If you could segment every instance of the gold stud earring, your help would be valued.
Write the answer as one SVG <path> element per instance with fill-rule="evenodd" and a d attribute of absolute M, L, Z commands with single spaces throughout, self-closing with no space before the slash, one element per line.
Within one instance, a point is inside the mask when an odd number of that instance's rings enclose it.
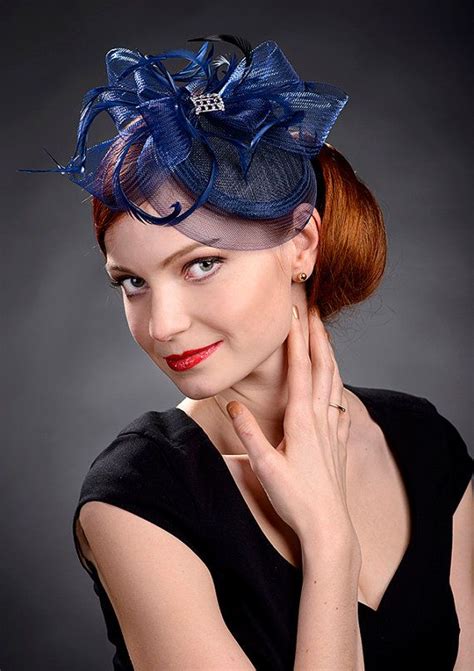
<path fill-rule="evenodd" d="M 297 276 L 299 282 L 304 282 L 307 278 L 307 277 L 306 273 L 302 272 L 300 272 Z"/>

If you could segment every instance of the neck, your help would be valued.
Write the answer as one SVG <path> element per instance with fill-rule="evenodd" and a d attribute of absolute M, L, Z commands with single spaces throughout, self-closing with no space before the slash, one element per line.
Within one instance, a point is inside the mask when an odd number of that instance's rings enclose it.
<path fill-rule="evenodd" d="M 268 441 L 275 447 L 280 443 L 283 437 L 283 423 L 285 412 L 287 396 L 287 388 L 286 383 L 268 385 L 264 390 L 261 385 L 257 387 L 259 393 L 252 393 L 253 387 L 249 389 L 240 385 L 236 385 L 208 399 L 212 404 L 213 408 L 212 417 L 225 433 L 227 439 L 232 438 L 229 448 L 230 453 L 246 453 L 232 426 L 232 422 L 226 410 L 226 405 L 232 400 L 242 403 L 252 414 Z"/>
<path fill-rule="evenodd" d="M 288 397 L 287 374 L 287 347 L 286 342 L 248 376 L 234 385 L 206 399 L 192 402 L 193 409 L 198 411 L 201 417 L 206 419 L 208 429 L 214 432 L 215 442 L 219 441 L 220 448 L 223 454 L 248 454 L 234 431 L 231 420 L 226 410 L 226 404 L 233 400 L 243 404 L 252 414 L 266 438 L 275 448 L 284 437 L 283 424 Z"/>

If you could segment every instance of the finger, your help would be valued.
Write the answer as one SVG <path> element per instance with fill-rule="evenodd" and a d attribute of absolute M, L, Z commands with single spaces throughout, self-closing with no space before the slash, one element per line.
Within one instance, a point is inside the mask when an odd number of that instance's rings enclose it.
<path fill-rule="evenodd" d="M 346 412 L 340 418 L 338 425 L 338 439 L 342 444 L 347 446 L 347 444 L 350 432 L 351 418 L 349 408 L 349 399 L 345 389 L 343 387 L 342 399 L 341 404 L 346 408 Z"/>
<path fill-rule="evenodd" d="M 350 433 L 351 418 L 350 417 L 347 397 L 344 392 L 341 401 L 341 405 L 346 408 L 346 412 L 343 413 L 336 409 L 331 407 L 333 413 L 338 415 L 336 434 L 336 448 L 333 452 L 335 458 L 341 467 L 338 471 L 340 475 L 340 480 L 345 494 L 347 494 L 346 484 L 347 464 L 348 453 L 347 446 Z"/>
<path fill-rule="evenodd" d="M 335 363 L 333 392 L 338 400 L 333 401 L 345 408 L 345 412 L 331 406 L 328 409 L 328 421 L 330 429 L 330 435 L 336 442 L 340 451 L 343 445 L 343 454 L 341 456 L 345 465 L 347 454 L 347 442 L 349 437 L 351 421 L 349 406 L 349 398 L 340 376 L 339 367 L 336 361 L 332 345 L 331 346 L 331 353 Z"/>
<path fill-rule="evenodd" d="M 347 424 L 348 414 L 348 409 L 345 404 L 343 398 L 343 391 L 344 389 L 342 380 L 340 376 L 339 367 L 337 363 L 332 345 L 329 343 L 329 351 L 333 364 L 333 374 L 331 396 L 331 402 L 346 408 L 345 412 L 328 404 L 328 420 L 330 435 L 336 446 L 341 438 L 340 429 L 342 424 Z"/>
<path fill-rule="evenodd" d="M 312 424 L 312 389 L 311 362 L 302 325 L 302 314 L 297 319 L 293 314 L 289 333 L 287 339 L 288 373 L 287 372 L 288 392 L 287 406 L 284 419 L 284 429 L 289 431 L 296 430 L 301 426 L 301 422 L 307 422 Z"/>
<path fill-rule="evenodd" d="M 226 406 L 227 411 L 232 420 L 233 427 L 236 433 L 248 454 L 252 469 L 257 472 L 261 469 L 262 465 L 270 460 L 276 454 L 276 450 L 268 441 L 255 418 L 245 405 L 239 402 L 231 401 Z"/>
<path fill-rule="evenodd" d="M 331 401 L 338 404 L 342 405 L 342 397 L 344 388 L 342 380 L 340 374 L 339 367 L 335 357 L 334 350 L 329 338 L 329 333 L 328 336 L 328 349 L 329 355 L 332 361 L 333 367 L 332 389 L 331 394 Z"/>
<path fill-rule="evenodd" d="M 330 346 L 324 325 L 318 313 L 311 309 L 308 314 L 309 326 L 309 332 L 310 354 L 312 365 L 312 388 L 313 408 L 314 412 L 318 417 L 327 419 L 328 415 L 327 412 L 332 396 L 334 369 L 335 363 L 330 351 Z"/>

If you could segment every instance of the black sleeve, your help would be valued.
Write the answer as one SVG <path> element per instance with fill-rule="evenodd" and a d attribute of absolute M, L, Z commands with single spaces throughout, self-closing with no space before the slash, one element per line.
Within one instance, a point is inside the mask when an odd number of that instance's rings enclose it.
<path fill-rule="evenodd" d="M 446 464 L 448 483 L 447 489 L 448 495 L 448 504 L 451 515 L 454 514 L 469 483 L 472 477 L 473 471 L 474 461 L 469 452 L 466 444 L 456 427 L 444 416 L 440 414 L 436 407 L 427 399 L 423 400 L 427 400 L 431 408 L 435 412 L 439 430 L 439 439 L 442 443 L 442 447 L 446 454 L 446 458 L 443 462 Z"/>
<path fill-rule="evenodd" d="M 449 447 L 451 471 L 450 474 L 450 507 L 453 515 L 472 477 L 473 471 L 473 460 L 468 451 L 467 446 L 455 426 L 446 418 L 440 415 L 444 429 L 447 443 Z"/>
<path fill-rule="evenodd" d="M 83 482 L 73 521 L 73 534 L 76 551 L 82 564 L 88 573 L 93 576 L 94 568 L 82 554 L 76 535 L 76 524 L 82 506 L 88 501 L 96 500 L 106 502 L 126 510 L 147 520 L 173 534 L 186 544 L 197 554 L 201 554 L 196 537 L 196 531 L 199 527 L 197 507 L 176 466 L 175 449 L 165 438 L 159 441 L 154 437 L 141 432 L 126 432 L 118 435 L 112 442 L 92 463 Z"/>

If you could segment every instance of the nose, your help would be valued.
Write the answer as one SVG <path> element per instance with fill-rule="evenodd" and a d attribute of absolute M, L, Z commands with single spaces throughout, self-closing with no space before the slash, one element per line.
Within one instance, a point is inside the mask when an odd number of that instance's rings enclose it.
<path fill-rule="evenodd" d="M 178 334 L 189 329 L 190 319 L 184 306 L 178 298 L 171 295 L 164 296 L 162 292 L 159 296 L 155 293 L 152 298 L 151 309 L 149 320 L 149 334 L 151 338 L 161 342 L 166 342 L 171 340 Z"/>

